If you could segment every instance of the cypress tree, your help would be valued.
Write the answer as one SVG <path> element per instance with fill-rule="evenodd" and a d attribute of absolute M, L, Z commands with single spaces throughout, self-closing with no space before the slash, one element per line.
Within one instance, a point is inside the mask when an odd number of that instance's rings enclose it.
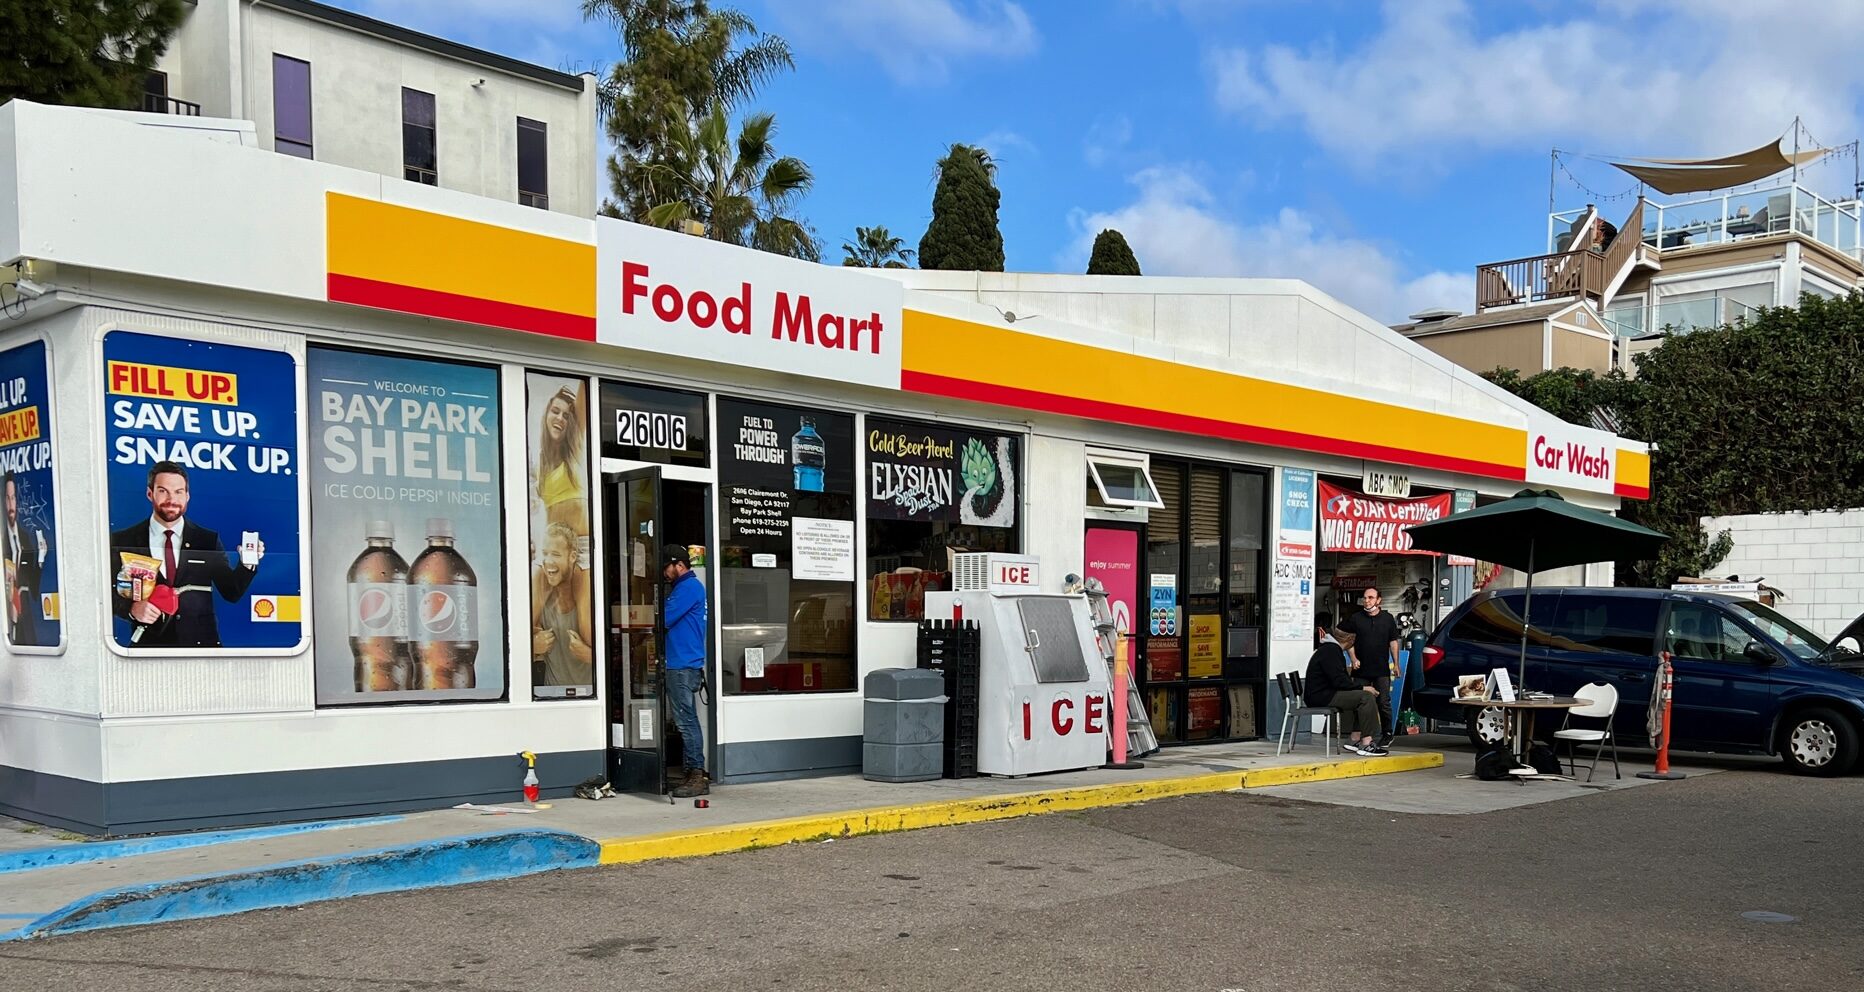
<path fill-rule="evenodd" d="M 1116 229 L 1104 229 L 1095 237 L 1086 273 L 1090 275 L 1123 275 L 1138 276 L 1142 274 L 1139 263 L 1123 235 Z"/>
<path fill-rule="evenodd" d="M 938 179 L 933 199 L 931 221 L 919 245 L 919 262 L 922 269 L 1004 271 L 1005 264 L 1003 241 L 998 224 L 1000 193 L 994 183 L 995 166 L 985 149 L 955 143 L 938 165 Z"/>

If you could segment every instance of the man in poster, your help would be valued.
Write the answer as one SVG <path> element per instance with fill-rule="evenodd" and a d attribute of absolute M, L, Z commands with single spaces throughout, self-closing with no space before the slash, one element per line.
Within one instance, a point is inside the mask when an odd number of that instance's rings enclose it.
<path fill-rule="evenodd" d="M 190 498 L 186 468 L 168 460 L 150 468 L 146 493 L 151 506 L 151 515 L 111 534 L 111 559 L 109 573 L 117 579 L 112 611 L 132 624 L 129 646 L 215 648 L 221 647 L 213 599 L 216 589 L 229 603 L 242 599 L 254 578 L 265 548 L 255 535 L 241 548 L 239 565 L 232 564 L 217 533 L 185 519 Z M 137 559 L 156 562 L 152 584 L 137 576 Z"/>
<path fill-rule="evenodd" d="M 5 593 L 9 641 L 16 646 L 36 646 L 38 621 L 40 616 L 39 593 L 44 551 L 43 546 L 29 547 L 20 526 L 18 480 L 12 472 L 7 472 L 3 481 L 6 525 L 3 535 L 4 542 Z"/>

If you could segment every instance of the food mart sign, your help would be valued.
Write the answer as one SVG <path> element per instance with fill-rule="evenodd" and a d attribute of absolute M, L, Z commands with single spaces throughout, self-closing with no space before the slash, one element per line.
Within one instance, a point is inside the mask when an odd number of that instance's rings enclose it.
<path fill-rule="evenodd" d="M 597 222 L 597 342 L 625 348 L 891 389 L 900 388 L 903 287 L 892 280 L 604 218 Z"/>

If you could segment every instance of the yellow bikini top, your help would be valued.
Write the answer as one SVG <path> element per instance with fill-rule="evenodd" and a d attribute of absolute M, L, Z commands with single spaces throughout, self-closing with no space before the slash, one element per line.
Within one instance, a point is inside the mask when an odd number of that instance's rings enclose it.
<path fill-rule="evenodd" d="M 583 491 L 566 466 L 557 465 L 539 482 L 539 495 L 546 506 L 552 506 L 565 501 L 584 497 Z"/>

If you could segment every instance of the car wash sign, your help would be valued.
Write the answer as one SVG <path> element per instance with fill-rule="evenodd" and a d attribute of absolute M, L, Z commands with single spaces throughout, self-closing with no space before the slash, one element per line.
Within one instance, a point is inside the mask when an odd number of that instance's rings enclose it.
<path fill-rule="evenodd" d="M 1450 493 L 1411 499 L 1394 499 L 1368 496 L 1321 481 L 1319 485 L 1321 546 L 1323 551 L 1427 555 L 1433 553 L 1414 549 L 1408 531 L 1410 526 L 1442 519 L 1452 512 L 1453 497 Z"/>
<path fill-rule="evenodd" d="M 604 218 L 598 220 L 597 339 L 600 343 L 644 351 L 892 389 L 900 387 L 903 287 L 897 282 L 850 269 L 834 268 L 672 232 Z"/>
<path fill-rule="evenodd" d="M 1527 430 L 1526 481 L 1533 485 L 1552 486 L 1610 494 L 1615 492 L 1617 439 L 1612 434 L 1545 419 L 1536 419 Z"/>

